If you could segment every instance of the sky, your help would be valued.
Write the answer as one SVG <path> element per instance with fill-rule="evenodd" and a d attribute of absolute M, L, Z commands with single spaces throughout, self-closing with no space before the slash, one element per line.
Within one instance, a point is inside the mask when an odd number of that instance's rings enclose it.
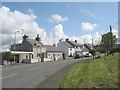
<path fill-rule="evenodd" d="M 111 24 L 113 33 L 118 37 L 118 29 L 117 25 L 118 19 L 118 3 L 116 2 L 2 2 L 2 6 L 0 8 L 0 18 L 1 25 L 2 27 L 0 31 L 2 31 L 0 35 L 1 35 L 2 39 L 2 46 L 0 46 L 0 51 L 4 50 L 8 50 L 10 46 L 14 43 L 14 35 L 16 38 L 16 43 L 21 43 L 22 41 L 22 33 L 27 34 L 30 38 L 34 38 L 39 34 L 43 43 L 46 44 L 52 44 L 56 43 L 56 45 L 59 41 L 59 39 L 63 39 L 64 41 L 67 37 L 71 40 L 77 40 L 79 44 L 88 43 L 92 43 L 92 38 L 94 42 L 94 44 L 98 44 L 100 42 L 101 36 L 105 33 L 109 32 L 109 27 Z M 21 32 L 16 32 L 18 30 Z M 16 33 L 16 35 L 15 36 L 15 31 Z"/>

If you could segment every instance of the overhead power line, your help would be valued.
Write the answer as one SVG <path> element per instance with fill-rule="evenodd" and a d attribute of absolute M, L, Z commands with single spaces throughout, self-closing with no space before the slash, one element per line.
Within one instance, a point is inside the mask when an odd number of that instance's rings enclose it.
<path fill-rule="evenodd" d="M 120 23 L 120 20 L 118 20 L 115 24 L 111 25 L 113 27 L 119 23 Z"/>

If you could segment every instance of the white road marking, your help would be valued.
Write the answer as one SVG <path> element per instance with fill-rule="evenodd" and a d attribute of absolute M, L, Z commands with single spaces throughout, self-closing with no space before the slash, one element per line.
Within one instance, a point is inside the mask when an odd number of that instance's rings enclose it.
<path fill-rule="evenodd" d="M 4 79 L 10 77 L 18 74 L 19 73 L 15 73 L 1 78 L 0 79 Z"/>

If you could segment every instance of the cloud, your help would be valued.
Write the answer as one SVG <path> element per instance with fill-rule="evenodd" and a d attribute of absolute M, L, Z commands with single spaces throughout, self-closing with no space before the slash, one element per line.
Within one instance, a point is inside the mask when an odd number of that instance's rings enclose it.
<path fill-rule="evenodd" d="M 118 33 L 118 30 L 114 29 L 111 31 L 114 33 Z"/>
<path fill-rule="evenodd" d="M 9 51 L 11 50 L 9 50 L 10 46 L 11 45 L 5 45 L 0 47 L 0 52 Z"/>
<path fill-rule="evenodd" d="M 57 44 L 59 42 L 59 38 L 60 39 L 66 40 L 64 39 L 69 38 L 69 40 L 75 41 L 75 40 L 79 41 L 77 42 L 81 44 L 88 43 L 92 44 L 92 37 L 94 41 L 94 44 L 98 44 L 100 42 L 101 36 L 98 32 L 95 32 L 92 36 L 91 34 L 78 36 L 69 36 L 64 33 L 64 26 L 61 24 L 59 24 L 57 25 L 53 28 L 51 33 L 51 37 L 48 38 L 44 40 L 45 45 L 46 44 L 50 44 L 51 45 L 55 43 Z"/>
<path fill-rule="evenodd" d="M 113 29 L 112 31 L 115 36 L 116 34 L 116 38 L 118 38 L 118 30 L 117 29 Z"/>
<path fill-rule="evenodd" d="M 50 17 L 52 18 L 48 18 L 48 21 L 52 23 L 56 22 L 55 23 L 63 22 L 68 20 L 68 17 L 64 17 L 59 15 L 60 14 L 54 14 Z"/>
<path fill-rule="evenodd" d="M 54 27 L 52 32 L 51 33 L 53 38 L 58 38 L 58 39 L 62 38 L 66 38 L 67 36 L 66 34 L 65 36 L 63 29 L 63 25 L 61 24 L 59 24 Z"/>
<path fill-rule="evenodd" d="M 44 44 L 48 44 L 51 45 L 55 43 L 57 44 L 59 41 L 59 39 L 65 39 L 69 37 L 66 35 L 65 36 L 64 29 L 64 28 L 62 24 L 58 24 L 55 26 L 54 27 L 52 30 L 50 34 L 51 34 L 50 37 L 46 37 L 43 41 Z"/>
<path fill-rule="evenodd" d="M 36 36 L 36 34 L 38 34 L 42 37 L 40 38 L 44 38 L 46 37 L 46 33 L 44 29 L 45 28 L 41 28 L 36 21 L 37 16 L 36 16 L 32 10 L 33 9 L 29 9 L 28 12 L 30 13 L 26 14 L 21 12 L 16 10 L 17 11 L 10 11 L 10 8 L 3 6 L 0 8 L 0 23 L 2 27 L 1 29 L 0 27 L 0 31 L 3 31 L 1 32 L 0 33 L 1 38 L 2 36 L 2 45 L 8 45 L 13 44 L 14 35 L 17 30 L 21 31 L 18 33 L 16 33 L 20 35 L 17 35 L 17 39 L 16 41 L 20 42 L 20 41 L 22 37 L 21 33 L 22 29 L 24 29 L 23 32 L 23 34 L 29 34 L 32 38 Z"/>
<path fill-rule="evenodd" d="M 85 31 L 93 31 L 95 28 L 96 30 L 97 24 L 92 24 L 88 22 L 82 22 L 81 25 L 81 29 Z"/>

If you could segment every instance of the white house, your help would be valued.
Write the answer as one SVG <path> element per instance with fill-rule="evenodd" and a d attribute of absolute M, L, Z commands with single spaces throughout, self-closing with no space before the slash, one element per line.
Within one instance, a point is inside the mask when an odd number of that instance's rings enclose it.
<path fill-rule="evenodd" d="M 71 56 L 75 56 L 77 54 L 82 55 L 86 55 L 87 54 L 92 55 L 88 52 L 92 49 L 93 49 L 92 45 L 88 44 L 80 44 L 76 41 L 78 40 L 72 41 L 71 41 L 68 39 L 67 38 L 64 42 L 62 39 L 60 39 L 57 45 L 57 46 L 60 50 L 64 52 L 66 57 Z"/>
<path fill-rule="evenodd" d="M 37 37 L 34 39 L 29 39 L 29 37 L 25 35 L 23 37 L 23 40 L 21 44 L 16 44 L 11 46 L 10 51 L 11 49 L 12 53 L 15 53 L 16 60 L 16 62 L 21 63 L 21 62 L 30 63 L 38 62 L 49 61 L 53 59 L 53 57 L 56 58 L 60 59 L 58 58 L 60 57 L 54 56 L 56 57 L 52 56 L 52 58 L 47 58 L 48 56 L 47 57 L 48 53 L 47 55 L 48 52 L 46 52 L 47 49 L 45 45 L 42 43 L 40 38 L 38 34 Z M 59 54 L 62 54 L 62 50 L 61 53 L 60 51 Z M 58 53 L 54 51 L 55 49 L 53 51 L 58 54 Z M 14 51 L 15 48 L 15 52 Z"/>
<path fill-rule="evenodd" d="M 74 56 L 74 55 L 82 53 L 82 51 L 83 45 L 82 45 L 76 42 L 78 41 L 74 40 L 76 41 L 69 41 L 69 39 L 66 39 L 64 42 L 62 39 L 58 41 L 60 42 L 57 44 L 57 46 L 58 48 L 63 51 L 66 57 L 70 56 Z"/>
<path fill-rule="evenodd" d="M 72 55 L 74 55 L 75 51 L 75 50 L 68 42 L 64 41 L 62 39 L 58 41 L 60 42 L 57 44 L 57 46 L 62 52 L 63 50 L 63 54 L 64 53 L 66 57 Z"/>
<path fill-rule="evenodd" d="M 48 59 L 57 60 L 62 59 L 62 51 L 57 48 L 57 47 L 50 45 L 45 45 L 46 49 L 46 58 Z"/>

